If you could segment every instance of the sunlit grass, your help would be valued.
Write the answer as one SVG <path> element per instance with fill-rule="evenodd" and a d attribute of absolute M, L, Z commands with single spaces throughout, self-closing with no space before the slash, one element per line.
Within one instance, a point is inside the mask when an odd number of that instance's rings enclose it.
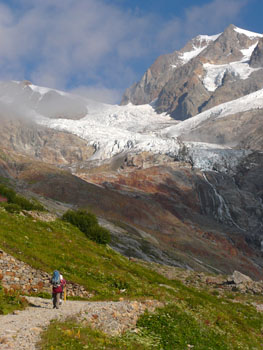
<path fill-rule="evenodd" d="M 257 312 L 255 307 L 247 304 L 245 298 L 240 298 L 242 303 L 236 302 L 234 293 L 223 296 L 219 295 L 214 295 L 206 291 L 188 287 L 178 280 L 169 280 L 155 272 L 139 265 L 122 256 L 107 246 L 102 246 L 91 241 L 75 227 L 60 220 L 46 223 L 24 216 L 8 213 L 1 208 L 0 213 L 0 240 L 2 249 L 34 267 L 51 273 L 55 269 L 60 270 L 66 279 L 83 285 L 86 289 L 94 294 L 93 300 L 116 300 L 120 298 L 133 299 L 141 299 L 150 298 L 162 300 L 166 306 L 154 314 L 145 314 L 138 323 L 139 333 L 129 333 L 118 338 L 112 338 L 101 333 L 76 324 L 61 324 L 58 328 L 54 322 L 46 332 L 43 339 L 43 349 L 175 349 L 187 349 L 186 344 L 194 345 L 193 349 L 206 350 L 250 350 L 263 348 L 263 315 Z M 74 329 L 74 338 L 70 332 L 66 338 L 64 330 Z M 79 330 L 80 338 L 76 337 L 75 329 Z M 249 296 L 249 303 L 253 302 L 253 296 Z"/>

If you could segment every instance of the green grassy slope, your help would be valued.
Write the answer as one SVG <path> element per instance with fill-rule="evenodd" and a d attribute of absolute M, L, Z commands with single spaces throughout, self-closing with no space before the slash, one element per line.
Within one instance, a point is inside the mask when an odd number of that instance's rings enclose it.
<path fill-rule="evenodd" d="M 234 303 L 231 299 L 210 294 L 205 291 L 187 287 L 177 280 L 170 280 L 131 261 L 115 252 L 111 248 L 99 245 L 87 239 L 85 235 L 76 228 L 60 220 L 47 223 L 35 220 L 29 217 L 16 214 L 12 214 L 0 209 L 0 247 L 11 254 L 34 267 L 50 272 L 55 268 L 60 269 L 66 279 L 82 284 L 90 291 L 94 293 L 94 299 L 106 299 L 117 300 L 120 296 L 126 298 L 153 298 L 160 299 L 168 305 L 164 308 L 158 311 L 153 315 L 145 314 L 138 323 L 141 332 L 137 335 L 126 335 L 121 338 L 115 339 L 107 337 L 100 333 L 94 333 L 90 330 L 80 325 L 62 325 L 48 329 L 43 344 L 43 349 L 60 349 L 67 340 L 67 349 L 98 349 L 92 343 L 97 344 L 97 338 L 105 344 L 105 349 L 187 349 L 186 344 L 193 344 L 195 349 L 203 350 L 208 349 L 215 350 L 262 349 L 263 340 L 263 315 L 257 312 L 254 306 L 247 304 Z M 84 335 L 80 338 L 71 336 L 77 328 Z M 74 329 L 66 338 L 63 329 Z M 120 294 L 121 288 L 126 291 Z"/>
<path fill-rule="evenodd" d="M 34 220 L 28 217 L 7 213 L 2 209 L 0 212 L 0 244 L 2 249 L 35 268 L 41 269 L 50 273 L 55 269 L 61 271 L 66 279 L 83 285 L 88 290 L 95 293 L 95 297 L 100 299 L 119 298 L 120 289 L 127 289 L 122 295 L 132 297 L 161 295 L 159 288 L 159 283 L 164 283 L 165 279 L 161 276 L 129 261 L 128 259 L 115 252 L 109 247 L 105 247 L 97 244 L 91 241 L 80 231 L 75 227 L 65 222 L 58 220 L 48 223 Z"/>

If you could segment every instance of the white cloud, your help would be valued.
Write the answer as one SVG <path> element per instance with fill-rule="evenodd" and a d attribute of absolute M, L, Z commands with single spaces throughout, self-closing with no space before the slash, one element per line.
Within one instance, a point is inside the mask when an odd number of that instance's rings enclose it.
<path fill-rule="evenodd" d="M 120 101 L 123 91 L 120 91 L 116 89 L 108 89 L 101 85 L 96 85 L 92 86 L 80 86 L 70 91 L 71 93 L 83 96 L 90 99 L 100 102 L 102 102 L 112 104 L 116 104 Z"/>
<path fill-rule="evenodd" d="M 182 46 L 191 38 L 200 34 L 216 34 L 224 30 L 226 26 L 237 21 L 241 12 L 249 1 L 247 0 L 214 0 L 200 6 L 195 6 L 187 8 L 183 17 L 175 17 L 162 26 L 157 36 L 157 43 L 160 47 L 164 42 L 165 49 L 172 50 L 180 45 Z"/>
<path fill-rule="evenodd" d="M 157 15 L 149 14 L 143 15 L 137 11 L 126 11 L 103 0 L 16 0 L 19 5 L 15 11 L 4 4 L 0 1 L 0 79 L 30 79 L 36 84 L 64 89 L 68 88 L 73 85 L 87 86 L 90 92 L 93 87 L 95 95 L 108 100 L 114 100 L 118 93 L 138 77 L 136 70 L 132 65 L 133 61 L 145 56 L 152 57 L 166 51 L 177 49 L 179 44 L 183 45 L 185 40 L 194 35 L 220 30 L 236 18 L 245 4 L 243 0 L 215 0 L 201 7 L 192 7 L 185 12 L 184 18 L 175 17 L 173 20 L 167 21 Z"/>
<path fill-rule="evenodd" d="M 248 2 L 248 0 L 215 0 L 205 5 L 200 7 L 196 6 L 186 11 L 187 32 L 191 35 L 196 32 L 200 32 L 200 34 L 205 34 L 209 31 L 215 33 L 222 30 L 222 26 L 224 27 L 228 25 L 237 19 L 241 11 Z"/>

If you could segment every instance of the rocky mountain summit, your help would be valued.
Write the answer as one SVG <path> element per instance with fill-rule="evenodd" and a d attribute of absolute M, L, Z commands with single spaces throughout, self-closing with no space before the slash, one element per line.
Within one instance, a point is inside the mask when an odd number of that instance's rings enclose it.
<path fill-rule="evenodd" d="M 260 58 L 262 54 L 262 35 L 244 30 L 230 24 L 223 33 L 213 36 L 199 36 L 192 40 L 181 50 L 177 51 L 172 54 L 159 57 L 153 65 L 149 68 L 140 81 L 125 91 L 122 101 L 122 105 L 130 102 L 134 104 L 150 103 L 155 100 L 156 110 L 160 113 L 165 112 L 169 114 L 175 119 L 184 120 L 220 104 L 236 99 L 262 88 L 263 69 Z"/>

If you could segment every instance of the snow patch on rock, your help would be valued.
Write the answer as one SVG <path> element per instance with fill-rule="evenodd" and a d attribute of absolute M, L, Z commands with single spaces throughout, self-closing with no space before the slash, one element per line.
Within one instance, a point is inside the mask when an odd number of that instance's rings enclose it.
<path fill-rule="evenodd" d="M 206 74 L 203 80 L 203 84 L 208 91 L 214 91 L 222 85 L 223 78 L 227 73 L 231 75 L 235 78 L 244 80 L 248 78 L 251 74 L 253 72 L 260 68 L 253 68 L 248 65 L 250 64 L 240 61 L 238 62 L 233 62 L 228 64 L 220 65 L 215 65 L 208 63 L 206 63 L 203 65 L 206 71 Z"/>
<path fill-rule="evenodd" d="M 208 91 L 214 91 L 222 85 L 223 78 L 227 73 L 231 75 L 235 78 L 244 80 L 248 78 L 253 72 L 261 68 L 254 68 L 250 67 L 248 63 L 251 56 L 254 50 L 258 43 L 257 41 L 256 43 L 252 45 L 247 49 L 240 50 L 243 56 L 242 60 L 234 62 L 228 63 L 230 64 L 217 65 L 206 63 L 203 66 L 206 72 L 206 73 L 203 79 L 203 83 L 205 87 Z"/>
<path fill-rule="evenodd" d="M 185 52 L 180 55 L 179 58 L 183 63 L 184 64 L 185 64 L 193 58 L 199 55 L 203 50 L 207 48 L 207 47 L 211 41 L 215 41 L 221 34 L 222 33 L 215 35 L 211 36 L 205 35 L 200 35 L 195 38 L 195 40 L 198 42 L 193 45 L 193 49 L 190 51 Z"/>
<path fill-rule="evenodd" d="M 199 47 L 193 46 L 193 50 L 188 52 L 183 53 L 179 58 L 183 61 L 184 64 L 191 60 L 193 58 L 200 54 L 207 46 L 201 47 Z"/>

